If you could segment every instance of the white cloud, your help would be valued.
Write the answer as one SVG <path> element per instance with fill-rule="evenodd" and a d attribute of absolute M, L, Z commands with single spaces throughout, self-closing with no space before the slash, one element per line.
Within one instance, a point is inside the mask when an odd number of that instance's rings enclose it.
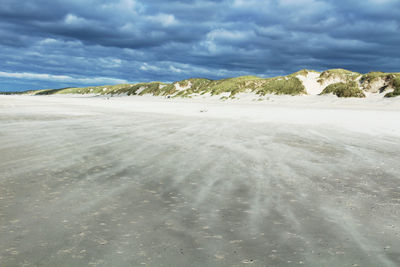
<path fill-rule="evenodd" d="M 67 15 L 64 20 L 65 23 L 71 25 L 78 24 L 78 25 L 86 22 L 87 21 L 83 18 L 77 16 L 73 14 L 67 14 Z"/>
<path fill-rule="evenodd" d="M 211 53 L 217 53 L 223 51 L 227 51 L 231 49 L 233 43 L 248 40 L 254 37 L 254 32 L 252 31 L 226 30 L 228 29 L 217 29 L 211 31 L 206 35 L 206 39 L 200 43 L 200 46 L 206 48 L 207 51 Z"/>
<path fill-rule="evenodd" d="M 141 67 L 140 66 L 140 70 L 147 71 L 157 71 L 161 69 L 156 66 L 150 65 L 147 63 L 143 63 Z"/>
<path fill-rule="evenodd" d="M 47 38 L 42 40 L 38 43 L 41 44 L 50 44 L 50 45 L 59 42 L 55 39 L 51 38 Z"/>
<path fill-rule="evenodd" d="M 123 8 L 130 11 L 136 11 L 137 6 L 137 2 L 134 0 L 121 0 L 118 5 L 122 8 Z"/>
<path fill-rule="evenodd" d="M 207 34 L 207 38 L 213 40 L 217 39 L 228 40 L 244 40 L 248 38 L 252 35 L 253 32 L 251 31 L 228 30 L 224 29 L 217 29 L 212 31 Z"/>
<path fill-rule="evenodd" d="M 134 0 L 121 0 L 117 2 L 113 2 L 109 1 L 109 2 L 100 6 L 100 8 L 108 13 L 113 16 L 128 16 L 128 17 L 137 15 L 139 13 L 143 10 L 143 6 L 141 4 Z"/>
<path fill-rule="evenodd" d="M 99 77 L 81 78 L 64 75 L 41 74 L 35 73 L 29 73 L 25 72 L 21 73 L 15 72 L 4 72 L 0 71 L 0 77 L 9 78 L 25 79 L 32 80 L 40 80 L 51 81 L 71 83 L 96 84 L 115 84 L 128 83 L 126 80 L 122 79 L 111 78 L 105 77 Z"/>
<path fill-rule="evenodd" d="M 182 69 L 174 67 L 175 66 L 170 65 L 169 69 L 174 72 L 177 73 L 181 73 L 184 71 Z"/>
<path fill-rule="evenodd" d="M 171 14 L 167 14 L 161 13 L 154 16 L 150 16 L 147 18 L 151 21 L 157 22 L 166 27 L 174 25 L 176 25 L 178 22 L 175 17 L 175 16 Z"/>
<path fill-rule="evenodd" d="M 46 38 L 38 41 L 36 44 L 40 46 L 56 47 L 57 46 L 83 46 L 82 42 L 78 40 L 66 40 L 50 38 Z"/>
<path fill-rule="evenodd" d="M 117 68 L 121 66 L 122 62 L 122 60 L 117 58 L 113 58 L 107 57 L 105 58 L 99 58 L 98 60 L 103 67 L 106 68 Z"/>

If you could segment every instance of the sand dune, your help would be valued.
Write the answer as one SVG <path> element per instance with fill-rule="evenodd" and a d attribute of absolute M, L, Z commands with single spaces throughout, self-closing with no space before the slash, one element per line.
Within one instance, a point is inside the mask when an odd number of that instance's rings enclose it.
<path fill-rule="evenodd" d="M 331 94 L 341 97 L 355 97 L 362 98 L 370 96 L 374 98 L 381 97 L 395 97 L 400 95 L 400 73 L 394 73 L 372 72 L 363 74 L 343 69 L 332 69 L 321 72 L 304 69 L 290 75 L 266 78 L 262 78 L 254 76 L 242 76 L 217 80 L 211 80 L 204 78 L 192 78 L 171 83 L 153 82 L 133 84 L 126 84 L 95 86 L 80 88 L 45 89 L 14 93 L 15 94 L 42 95 L 65 94 L 86 94 L 109 95 L 145 95 L 188 98 L 203 96 L 217 96 L 222 99 L 231 98 L 237 98 L 241 95 L 249 93 L 256 97 L 262 97 L 273 94 L 280 95 L 308 95 Z"/>

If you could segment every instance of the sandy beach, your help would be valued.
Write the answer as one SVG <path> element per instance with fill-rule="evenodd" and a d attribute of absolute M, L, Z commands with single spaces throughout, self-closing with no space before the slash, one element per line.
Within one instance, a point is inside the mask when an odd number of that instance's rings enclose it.
<path fill-rule="evenodd" d="M 371 96 L 364 99 L 340 99 L 334 96 L 268 96 L 261 101 L 250 95 L 237 96 L 241 99 L 222 101 L 217 98 L 170 99 L 150 96 L 112 97 L 88 95 L 56 95 L 52 96 L 0 96 L 0 266 L 269 266 L 397 266 L 400 262 L 400 101 L 396 98 L 388 99 Z"/>

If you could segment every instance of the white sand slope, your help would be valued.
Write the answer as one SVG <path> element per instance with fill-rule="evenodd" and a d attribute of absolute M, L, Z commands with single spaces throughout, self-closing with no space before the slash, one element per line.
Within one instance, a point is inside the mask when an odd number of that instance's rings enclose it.
<path fill-rule="evenodd" d="M 322 86 L 318 81 L 319 77 L 320 77 L 320 73 L 316 72 L 309 72 L 307 76 L 298 75 L 297 77 L 303 84 L 306 89 L 308 95 L 317 95 L 321 93 L 325 87 L 326 86 Z"/>

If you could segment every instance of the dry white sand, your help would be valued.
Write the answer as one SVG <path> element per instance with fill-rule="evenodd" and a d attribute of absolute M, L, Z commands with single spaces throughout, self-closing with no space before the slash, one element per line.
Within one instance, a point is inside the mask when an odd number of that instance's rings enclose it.
<path fill-rule="evenodd" d="M 374 97 L 363 99 L 341 99 L 331 96 L 307 96 L 301 97 L 267 96 L 265 101 L 252 101 L 259 98 L 249 94 L 238 100 L 219 101 L 215 98 L 169 99 L 149 97 L 49 96 L 0 96 L 0 266 L 140 266 L 242 266 L 248 264 L 255 266 L 396 266 L 400 261 L 400 126 L 400 100 Z"/>
<path fill-rule="evenodd" d="M 400 109 L 400 100 L 395 98 L 383 98 L 379 96 L 372 96 L 362 99 L 355 98 L 341 99 L 333 95 L 321 96 L 280 96 L 270 95 L 261 98 L 253 94 L 239 94 L 237 100 L 230 100 L 222 101 L 219 96 L 209 97 L 211 96 L 197 97 L 192 99 L 178 98 L 167 99 L 163 97 L 145 96 L 120 96 L 113 97 L 89 95 L 64 95 L 42 96 L 2 96 L 3 102 L 12 102 L 11 100 L 19 102 L 18 109 L 9 109 L 3 112 L 44 113 L 48 104 L 58 105 L 58 110 L 51 109 L 52 114 L 57 113 L 66 114 L 76 111 L 70 107 L 85 106 L 84 112 L 88 113 L 100 111 L 117 112 L 152 113 L 158 114 L 186 116 L 196 118 L 221 118 L 263 123 L 293 124 L 309 126 L 323 126 L 370 134 L 379 134 L 400 135 L 399 115 Z M 30 103 L 35 103 L 36 107 L 32 109 Z"/>
<path fill-rule="evenodd" d="M 318 82 L 320 75 L 320 73 L 314 72 L 309 72 L 307 75 L 307 76 L 298 75 L 297 77 L 303 84 L 306 89 L 308 95 L 319 95 L 327 85 L 327 84 L 322 85 Z"/>

